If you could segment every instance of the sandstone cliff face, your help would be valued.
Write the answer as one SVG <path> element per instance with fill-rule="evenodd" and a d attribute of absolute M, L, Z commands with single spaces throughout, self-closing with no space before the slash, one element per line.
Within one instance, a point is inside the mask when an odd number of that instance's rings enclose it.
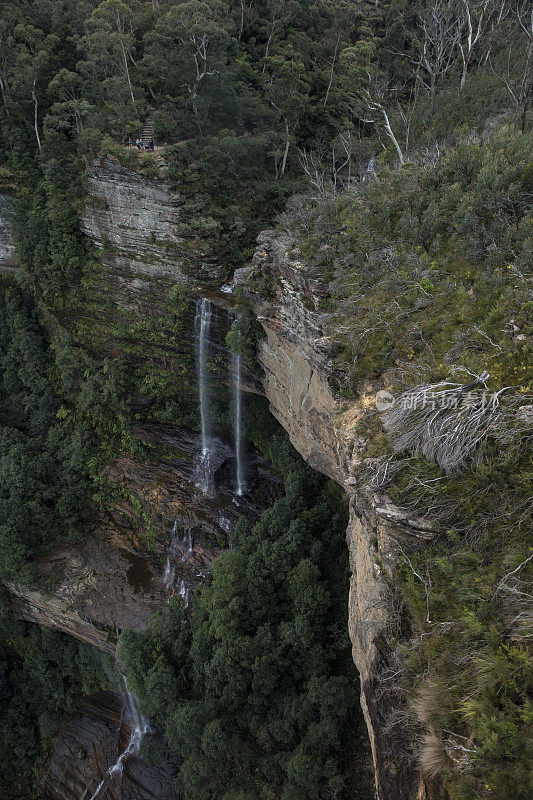
<path fill-rule="evenodd" d="M 214 559 L 229 546 L 232 531 L 240 515 L 254 519 L 270 504 L 280 491 L 279 481 L 253 452 L 249 454 L 248 464 L 250 492 L 244 498 L 235 498 L 232 491 L 234 453 L 230 445 L 219 438 L 213 458 L 217 488 L 216 496 L 207 496 L 196 490 L 194 477 L 195 459 L 200 450 L 199 434 L 174 426 L 148 423 L 135 431 L 139 438 L 160 450 L 165 449 L 165 457 L 144 459 L 121 455 L 106 469 L 106 476 L 119 491 L 120 497 L 88 525 L 80 545 L 59 548 L 41 561 L 43 577 L 52 588 L 47 590 L 11 585 L 13 608 L 21 618 L 71 634 L 111 654 L 115 652 L 117 633 L 124 628 L 142 630 L 167 601 L 169 588 L 163 582 L 164 564 L 168 553 L 178 581 L 183 581 L 191 591 L 209 574 Z M 173 529 L 173 545 L 169 549 Z"/>
<path fill-rule="evenodd" d="M 247 290 L 267 337 L 260 345 L 260 360 L 264 370 L 264 389 L 273 414 L 287 430 L 294 446 L 311 466 L 332 478 L 344 487 L 350 498 L 350 519 L 347 533 L 351 570 L 349 605 L 349 628 L 354 658 L 361 678 L 361 700 L 372 748 L 378 796 L 381 800 L 407 800 L 424 797 L 424 787 L 411 757 L 412 746 L 401 726 L 397 725 L 401 704 L 397 685 L 393 679 L 395 656 L 389 644 L 395 632 L 394 600 L 390 578 L 404 543 L 424 540 L 432 536 L 431 525 L 423 520 L 409 518 L 386 497 L 369 491 L 356 476 L 365 442 L 358 428 L 362 403 L 338 401 L 330 387 L 332 373 L 331 348 L 327 333 L 327 316 L 319 310 L 322 287 L 306 277 L 300 254 L 293 243 L 277 239 L 275 233 L 267 231 L 260 235 L 252 269 L 239 270 L 234 279 Z M 252 287 L 265 284 L 271 287 L 268 296 L 258 294 Z M 364 403 L 374 400 L 370 386 Z"/>
<path fill-rule="evenodd" d="M 179 228 L 179 197 L 173 194 L 169 185 L 161 181 L 151 180 L 120 165 L 110 156 L 95 161 L 88 171 L 88 201 L 81 219 L 82 228 L 98 247 L 104 247 L 104 260 L 110 271 L 124 287 L 134 295 L 150 289 L 154 281 L 186 283 L 193 286 L 201 284 L 220 284 L 225 271 L 222 265 L 207 261 L 196 251 L 192 250 L 177 232 Z"/>

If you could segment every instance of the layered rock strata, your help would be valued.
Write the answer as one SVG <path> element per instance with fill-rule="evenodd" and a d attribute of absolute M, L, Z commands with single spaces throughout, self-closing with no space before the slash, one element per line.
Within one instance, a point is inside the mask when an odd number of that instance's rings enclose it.
<path fill-rule="evenodd" d="M 214 558 L 230 546 L 232 530 L 241 514 L 253 520 L 278 496 L 282 488 L 278 480 L 256 454 L 250 452 L 247 466 L 249 491 L 244 498 L 235 498 L 231 488 L 235 469 L 233 448 L 221 438 L 214 439 L 213 466 L 217 495 L 204 495 L 195 485 L 195 460 L 200 449 L 199 434 L 175 426 L 147 423 L 134 432 L 159 455 L 149 459 L 121 455 L 106 469 L 105 476 L 116 489 L 117 498 L 96 519 L 87 523 L 82 543 L 58 548 L 40 562 L 44 585 L 54 587 L 46 590 L 10 585 L 14 610 L 21 618 L 69 633 L 109 653 L 114 653 L 117 634 L 123 628 L 143 630 L 151 616 L 159 611 L 168 599 L 168 587 L 164 587 L 163 574 L 165 560 L 168 552 L 177 577 L 192 589 L 209 574 Z"/>
<path fill-rule="evenodd" d="M 434 532 L 430 523 L 407 515 L 384 495 L 371 491 L 361 479 L 362 453 L 367 443 L 359 425 L 364 407 L 373 402 L 374 392 L 370 385 L 360 401 L 348 403 L 339 400 L 331 388 L 333 373 L 332 345 L 328 333 L 331 319 L 319 309 L 324 287 L 308 278 L 298 247 L 267 230 L 259 237 L 253 267 L 236 272 L 235 281 L 244 288 L 252 302 L 266 335 L 259 348 L 260 361 L 264 371 L 263 387 L 272 412 L 287 431 L 294 446 L 309 464 L 341 485 L 350 497 L 350 516 L 347 534 L 351 571 L 348 621 L 354 659 L 359 671 L 361 683 L 361 701 L 372 748 L 378 797 L 382 800 L 407 800 L 424 797 L 424 785 L 415 767 L 409 733 L 396 721 L 404 716 L 398 682 L 392 679 L 397 658 L 390 643 L 397 634 L 397 612 L 394 607 L 393 570 L 404 547 L 430 539 Z M 257 285 L 271 287 L 267 295 L 256 292 Z"/>
<path fill-rule="evenodd" d="M 109 692 L 100 692 L 85 701 L 83 712 L 78 715 L 61 730 L 55 739 L 49 756 L 41 772 L 41 787 L 49 800 L 77 800 L 90 798 L 112 765 L 116 763 L 120 753 L 126 748 L 132 724 L 124 717 L 124 701 L 120 694 Z M 160 759 L 157 765 L 151 764 L 136 755 L 125 759 L 122 772 L 117 771 L 115 776 L 108 777 L 98 796 L 103 800 L 177 800 L 178 795 L 173 785 L 177 774 L 177 765 L 167 758 Z"/>

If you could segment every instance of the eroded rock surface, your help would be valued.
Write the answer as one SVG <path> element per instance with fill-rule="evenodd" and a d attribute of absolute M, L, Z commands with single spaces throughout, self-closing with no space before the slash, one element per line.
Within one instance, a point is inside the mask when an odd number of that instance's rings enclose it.
<path fill-rule="evenodd" d="M 372 749 L 379 800 L 412 800 L 424 797 L 425 790 L 414 761 L 411 742 L 402 726 L 394 725 L 403 710 L 398 683 L 392 679 L 396 661 L 390 642 L 396 632 L 397 619 L 391 582 L 394 567 L 406 543 L 431 538 L 433 531 L 427 521 L 410 519 L 385 496 L 372 492 L 362 481 L 358 470 L 365 441 L 357 427 L 363 406 L 373 394 L 361 401 L 349 403 L 338 401 L 331 387 L 334 378 L 327 315 L 319 309 L 324 287 L 308 278 L 298 250 L 293 242 L 277 238 L 276 232 L 267 231 L 260 235 L 252 269 L 239 270 L 234 280 L 247 291 L 266 334 L 259 353 L 264 372 L 264 390 L 273 413 L 288 432 L 294 446 L 312 467 L 331 477 L 344 487 L 350 498 L 350 518 L 347 533 L 351 570 L 349 605 L 349 626 L 354 658 L 361 678 L 361 701 Z M 257 291 L 256 286 L 269 286 L 269 291 Z"/>
<path fill-rule="evenodd" d="M 114 653 L 117 632 L 124 628 L 143 630 L 151 616 L 161 610 L 168 598 L 168 590 L 163 581 L 164 563 L 169 552 L 178 579 L 192 589 L 207 576 L 216 557 L 230 545 L 232 532 L 241 514 L 253 520 L 278 496 L 282 488 L 279 481 L 253 451 L 248 456 L 248 493 L 237 499 L 232 490 L 234 459 L 233 448 L 221 438 L 214 440 L 214 467 L 217 492 L 206 496 L 195 485 L 195 460 L 200 450 L 199 434 L 176 426 L 147 423 L 134 432 L 161 454 L 147 459 L 119 456 L 104 472 L 119 491 L 117 498 L 97 519 L 87 524 L 84 538 L 79 545 L 58 548 L 41 561 L 43 584 L 53 587 L 47 590 L 10 585 L 14 610 L 22 618 L 69 633 L 110 653 Z"/>
<path fill-rule="evenodd" d="M 124 760 L 124 769 L 113 777 L 106 775 L 110 767 L 115 764 L 120 754 L 126 749 L 132 724 L 124 712 L 124 700 L 119 693 L 101 692 L 86 700 L 84 711 L 68 723 L 56 738 L 41 774 L 41 785 L 48 800 L 87 800 L 92 797 L 103 778 L 105 782 L 98 795 L 99 800 L 177 800 L 178 796 L 174 787 L 178 765 L 166 754 L 156 766 L 137 756 L 132 756 Z"/>
<path fill-rule="evenodd" d="M 80 545 L 57 549 L 42 562 L 43 573 L 51 582 L 53 589 L 32 589 L 16 585 L 9 585 L 13 600 L 13 609 L 21 618 L 71 634 L 111 654 L 115 653 L 116 631 L 125 628 L 140 630 L 145 627 L 151 615 L 157 612 L 164 602 L 163 588 L 154 564 L 144 556 L 136 552 L 126 537 L 109 536 L 104 529 L 87 536 Z"/>

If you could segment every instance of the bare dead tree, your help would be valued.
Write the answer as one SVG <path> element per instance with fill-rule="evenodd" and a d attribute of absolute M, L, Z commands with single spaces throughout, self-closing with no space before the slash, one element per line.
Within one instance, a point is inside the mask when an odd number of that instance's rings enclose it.
<path fill-rule="evenodd" d="M 468 385 L 446 383 L 418 386 L 402 394 L 395 404 L 384 416 L 384 427 L 391 437 L 394 449 L 398 452 L 409 451 L 415 454 L 421 453 L 427 458 L 435 462 L 448 474 L 458 473 L 468 461 L 479 457 L 479 447 L 490 435 L 504 443 L 533 435 L 532 416 L 524 412 L 524 397 L 516 395 L 504 397 L 506 389 L 491 393 L 473 388 L 488 379 L 488 373 L 483 373 Z"/>
<path fill-rule="evenodd" d="M 365 107 L 365 115 L 362 119 L 363 122 L 374 125 L 383 131 L 392 143 L 397 153 L 400 165 L 405 164 L 405 158 L 397 138 L 392 128 L 388 112 L 384 102 L 387 89 L 384 85 L 380 85 L 373 82 L 369 73 L 369 88 L 360 90 L 359 95 Z"/>
<path fill-rule="evenodd" d="M 453 63 L 460 34 L 460 25 L 453 0 L 433 0 L 420 18 L 421 40 L 419 44 L 419 52 L 415 57 L 410 59 L 415 66 L 417 75 L 422 79 L 423 84 L 429 93 L 430 98 L 431 114 L 433 114 L 436 89 L 439 78 L 447 72 Z M 423 72 L 426 76 L 425 81 L 422 77 Z"/>
<path fill-rule="evenodd" d="M 326 193 L 326 187 L 329 181 L 324 166 L 319 158 L 313 153 L 309 153 L 305 150 L 300 151 L 299 159 L 300 165 L 311 187 L 315 190 L 316 194 L 315 199 L 322 199 Z"/>
<path fill-rule="evenodd" d="M 498 584 L 494 596 L 500 595 L 508 614 L 508 625 L 511 630 L 511 637 L 515 640 L 523 641 L 533 638 L 533 592 L 531 584 L 524 576 L 527 567 L 533 558 L 533 554 L 521 562 L 516 568 L 505 575 Z"/>
<path fill-rule="evenodd" d="M 526 37 L 527 46 L 526 55 L 526 59 L 519 91 L 519 106 L 522 110 L 521 117 L 521 130 L 524 131 L 526 122 L 527 111 L 528 107 L 531 103 L 531 99 L 533 84 L 533 6 L 526 0 L 518 0 L 513 8 L 513 14 L 518 23 L 520 29 Z"/>
<path fill-rule="evenodd" d="M 487 33 L 492 9 L 492 0 L 461 0 L 459 8 L 459 17 L 457 45 L 462 59 L 462 69 L 460 85 L 462 90 L 465 86 L 468 70 L 474 51 L 480 40 Z"/>

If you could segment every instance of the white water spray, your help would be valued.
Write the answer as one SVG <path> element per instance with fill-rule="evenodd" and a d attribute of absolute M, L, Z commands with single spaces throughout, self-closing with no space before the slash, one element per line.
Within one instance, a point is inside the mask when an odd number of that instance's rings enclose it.
<path fill-rule="evenodd" d="M 121 776 L 123 771 L 124 763 L 128 758 L 138 753 L 145 735 L 150 732 L 150 727 L 147 719 L 139 713 L 137 699 L 129 692 L 125 676 L 123 676 L 125 694 L 124 717 L 129 716 L 133 724 L 133 729 L 130 735 L 127 746 L 124 751 L 120 754 L 116 762 L 110 767 L 95 791 L 90 800 L 94 800 L 107 782 L 113 780 L 116 775 Z"/>
<path fill-rule="evenodd" d="M 187 608 L 189 604 L 189 590 L 183 579 L 180 583 L 179 593 L 184 603 L 185 608 Z"/>
<path fill-rule="evenodd" d="M 208 493 L 211 489 L 212 478 L 211 473 L 211 451 L 209 438 L 208 419 L 208 392 L 206 368 L 209 343 L 209 336 L 212 313 L 210 301 L 206 298 L 200 298 L 196 304 L 195 328 L 196 334 L 197 362 L 197 375 L 199 398 L 201 429 L 201 452 L 197 470 L 197 485 L 204 493 Z"/>
<path fill-rule="evenodd" d="M 175 576 L 175 571 L 170 562 L 170 558 L 167 556 L 165 568 L 163 576 L 163 583 L 169 597 L 174 584 Z"/>

